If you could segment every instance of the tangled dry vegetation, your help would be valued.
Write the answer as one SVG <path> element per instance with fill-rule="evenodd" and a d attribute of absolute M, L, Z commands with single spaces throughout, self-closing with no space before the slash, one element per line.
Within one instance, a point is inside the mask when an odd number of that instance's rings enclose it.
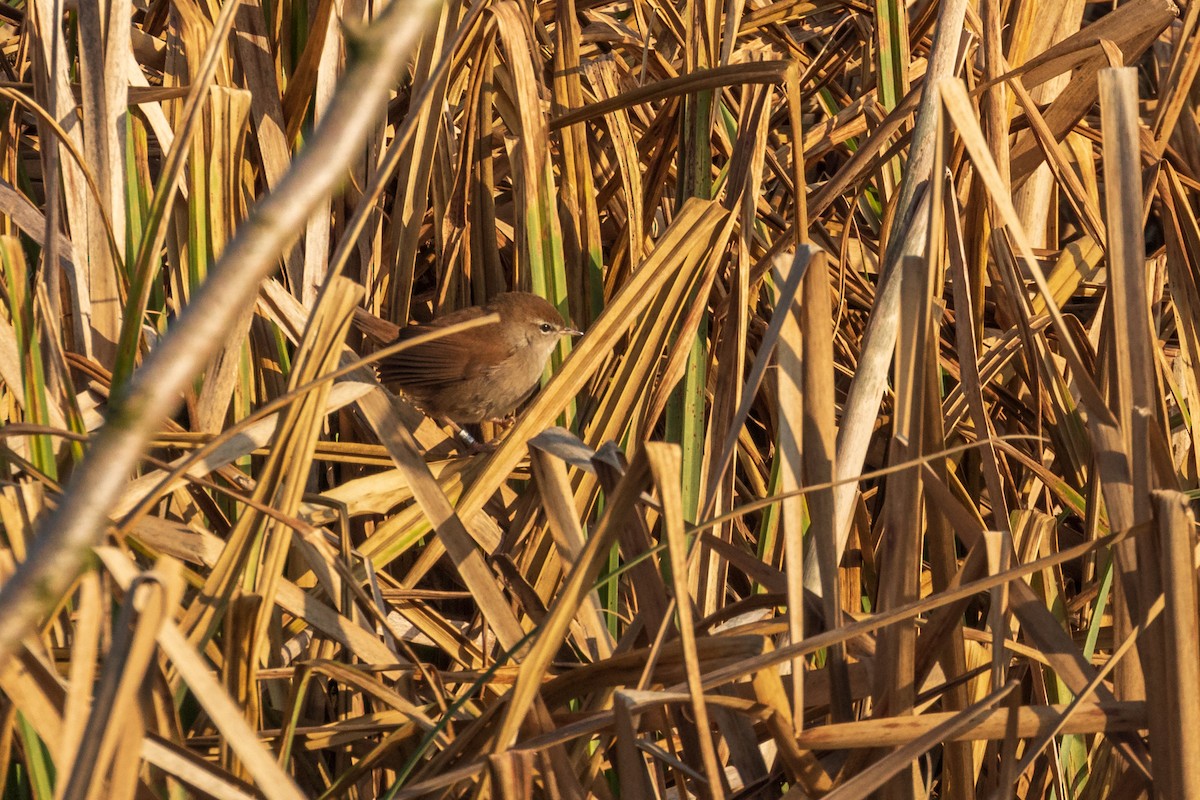
<path fill-rule="evenodd" d="M 0 755 L 5 797 L 687 798 L 1075 798 L 1200 797 L 1200 671 L 1192 501 L 1197 497 L 1200 330 L 1200 120 L 1195 93 L 1200 5 L 1158 0 L 756 0 L 726 4 L 611 0 L 394 0 L 384 11 L 361 2 L 82 0 L 77 4 L 0 5 L 0 264 L 0 450 L 4 588 L 0 592 Z M 478 302 L 509 287 L 552 299 L 587 335 L 557 354 L 545 385 L 489 454 L 457 455 L 445 432 L 377 385 L 350 317 L 358 306 L 399 324 Z"/>

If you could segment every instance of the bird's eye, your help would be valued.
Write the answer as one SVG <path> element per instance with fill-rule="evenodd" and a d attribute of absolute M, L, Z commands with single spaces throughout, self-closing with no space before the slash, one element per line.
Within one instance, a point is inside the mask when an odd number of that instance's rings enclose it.
<path fill-rule="evenodd" d="M 543 322 L 539 327 L 541 332 L 546 333 L 551 333 L 553 330 L 553 326 L 549 323 Z"/>

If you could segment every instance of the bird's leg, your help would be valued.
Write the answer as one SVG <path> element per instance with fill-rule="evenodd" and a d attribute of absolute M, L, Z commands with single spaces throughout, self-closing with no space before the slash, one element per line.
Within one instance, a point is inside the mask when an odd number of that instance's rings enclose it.
<path fill-rule="evenodd" d="M 465 428 L 448 418 L 444 417 L 439 420 L 443 425 L 448 426 L 455 434 L 461 444 L 465 449 L 465 453 L 474 454 L 485 452 L 490 452 L 495 449 L 495 445 L 481 441 Z"/>

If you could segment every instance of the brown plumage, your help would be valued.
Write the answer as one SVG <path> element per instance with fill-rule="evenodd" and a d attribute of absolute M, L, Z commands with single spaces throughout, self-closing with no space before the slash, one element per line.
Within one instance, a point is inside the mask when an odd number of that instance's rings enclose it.
<path fill-rule="evenodd" d="M 381 359 L 377 371 L 382 382 L 396 386 L 432 418 L 462 424 L 477 423 L 502 417 L 510 413 L 536 389 L 550 355 L 562 336 L 580 334 L 568 327 L 554 306 L 539 296 L 519 291 L 496 295 L 486 306 L 466 308 L 440 317 L 426 325 L 413 326 L 400 330 L 397 342 L 435 329 L 496 313 L 500 318 L 499 322 L 455 333 Z"/>

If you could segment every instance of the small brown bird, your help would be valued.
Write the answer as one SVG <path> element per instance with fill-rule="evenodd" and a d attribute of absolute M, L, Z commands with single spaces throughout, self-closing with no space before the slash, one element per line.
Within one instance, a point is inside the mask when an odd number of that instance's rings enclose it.
<path fill-rule="evenodd" d="M 497 294 L 487 305 L 466 308 L 442 316 L 427 324 L 401 329 L 397 341 L 446 326 L 493 314 L 499 315 L 499 322 L 458 332 L 381 359 L 377 368 L 382 383 L 395 385 L 429 416 L 443 423 L 471 424 L 502 418 L 516 409 L 536 388 L 551 353 L 561 338 L 582 333 L 569 327 L 552 304 L 537 295 L 521 292 Z"/>

